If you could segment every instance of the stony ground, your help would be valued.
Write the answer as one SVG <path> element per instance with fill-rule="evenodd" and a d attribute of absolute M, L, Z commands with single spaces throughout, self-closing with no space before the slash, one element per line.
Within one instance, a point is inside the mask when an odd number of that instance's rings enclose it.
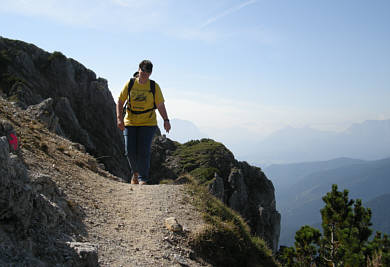
<path fill-rule="evenodd" d="M 99 266 L 208 266 L 199 259 L 196 259 L 188 244 L 188 237 L 203 226 L 201 216 L 191 204 L 191 198 L 186 192 L 185 185 L 132 185 L 123 182 L 118 178 L 101 169 L 96 159 L 84 152 L 82 147 L 47 131 L 45 127 L 11 104 L 0 98 L 0 117 L 9 121 L 14 125 L 16 132 L 20 138 L 22 155 L 31 175 L 44 174 L 49 175 L 65 195 L 68 202 L 73 208 L 81 224 L 78 232 L 72 234 L 73 241 L 90 242 L 98 246 Z M 165 228 L 165 219 L 174 216 L 183 227 L 183 231 L 175 233 Z"/>
<path fill-rule="evenodd" d="M 93 215 L 96 211 L 88 211 L 87 222 L 91 241 L 100 245 L 99 252 L 101 266 L 180 266 L 184 265 L 195 266 L 201 265 L 192 260 L 194 254 L 185 247 L 185 238 L 186 232 L 195 231 L 200 225 L 199 216 L 193 208 L 186 201 L 182 186 L 157 185 L 145 186 L 128 185 L 119 186 L 114 182 L 99 188 L 99 195 L 96 199 L 99 209 L 100 216 Z M 180 224 L 184 225 L 184 233 L 176 234 L 165 228 L 165 218 L 176 217 Z"/>

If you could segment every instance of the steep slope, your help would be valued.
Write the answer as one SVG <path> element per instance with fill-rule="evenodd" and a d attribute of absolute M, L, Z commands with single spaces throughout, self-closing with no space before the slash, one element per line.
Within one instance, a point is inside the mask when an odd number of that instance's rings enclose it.
<path fill-rule="evenodd" d="M 49 53 L 33 45 L 24 42 L 0 37 L 0 91 L 10 100 L 15 102 L 19 107 L 26 109 L 32 105 L 37 105 L 48 99 L 52 99 L 44 107 L 46 112 L 40 112 L 40 119 L 50 125 L 51 130 L 75 142 L 83 144 L 88 152 L 98 158 L 110 172 L 125 179 L 129 178 L 129 169 L 124 158 L 123 139 L 121 133 L 116 126 L 115 103 L 107 85 L 107 81 L 101 78 L 97 78 L 94 72 L 86 68 L 81 64 L 71 58 L 67 58 L 60 52 Z"/>
<path fill-rule="evenodd" d="M 83 147 L 51 133 L 40 123 L 26 113 L 0 98 L 0 119 L 8 119 L 12 124 L 2 121 L 0 133 L 6 135 L 10 131 L 19 137 L 20 145 L 16 154 L 10 154 L 6 137 L 1 137 L 0 155 L 1 159 L 0 171 L 2 175 L 0 195 L 0 237 L 2 241 L 0 248 L 0 263 L 5 265 L 10 264 L 24 264 L 30 266 L 52 266 L 57 263 L 66 266 L 84 266 L 86 259 L 77 254 L 81 246 L 92 248 L 88 255 L 88 266 L 96 266 L 98 257 L 100 266 L 165 266 L 184 263 L 193 266 L 208 265 L 195 262 L 194 252 L 188 247 L 186 235 L 203 227 L 201 215 L 189 202 L 184 200 L 186 194 L 182 185 L 166 185 L 139 187 L 121 182 L 120 179 L 99 168 L 98 163 L 94 158 L 83 152 Z M 176 217 L 185 228 L 184 236 L 173 234 L 165 228 L 164 223 L 167 217 Z"/>

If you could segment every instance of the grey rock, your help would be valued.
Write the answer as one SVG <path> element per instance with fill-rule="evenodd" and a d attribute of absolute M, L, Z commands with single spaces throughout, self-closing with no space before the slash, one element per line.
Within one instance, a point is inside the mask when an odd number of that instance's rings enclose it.
<path fill-rule="evenodd" d="M 32 105 L 27 108 L 25 112 L 30 114 L 45 125 L 50 131 L 63 136 L 64 134 L 60 125 L 59 124 L 59 119 L 54 112 L 53 105 L 53 98 L 49 98 L 36 105 Z"/>
<path fill-rule="evenodd" d="M 40 95 L 36 94 L 35 95 L 29 87 L 29 86 L 24 83 L 19 81 L 13 84 L 8 94 L 10 99 L 16 102 L 17 105 L 23 109 L 26 109 L 29 105 L 33 105 L 42 101 L 43 101 L 42 97 Z"/>
<path fill-rule="evenodd" d="M 7 137 L 2 135 L 14 131 L 10 122 L 0 121 L 0 238 L 1 242 L 0 249 L 0 266 L 53 266 L 58 263 L 62 266 L 98 266 L 96 265 L 85 265 L 84 252 L 79 251 L 82 256 L 74 257 L 74 250 L 60 244 L 72 239 L 65 232 L 65 228 L 69 230 L 75 227 L 71 223 L 78 223 L 73 213 L 65 199 L 63 194 L 49 176 L 40 174 L 29 176 L 25 165 L 18 153 L 11 151 Z M 85 256 L 90 263 L 93 256 Z M 72 260 L 68 261 L 68 255 Z"/>
<path fill-rule="evenodd" d="M 68 138 L 77 142 L 84 145 L 88 150 L 96 150 L 96 147 L 92 141 L 87 131 L 81 127 L 78 119 L 71 106 L 69 99 L 65 97 L 59 97 L 55 106 L 55 112 L 61 119 L 60 123 L 63 130 L 64 128 L 64 136 L 68 137 Z"/>
<path fill-rule="evenodd" d="M 248 200 L 248 193 L 246 185 L 241 170 L 236 169 L 232 169 L 231 173 L 228 178 L 228 181 L 233 192 L 232 193 L 228 201 L 229 206 L 233 209 L 243 214 L 245 214 Z"/>
<path fill-rule="evenodd" d="M 221 200 L 223 202 L 225 202 L 225 193 L 224 182 L 222 178 L 221 178 L 216 172 L 214 176 L 214 180 L 209 186 L 209 192 L 217 198 Z"/>
<path fill-rule="evenodd" d="M 181 232 L 183 229 L 182 225 L 179 224 L 176 218 L 172 217 L 170 217 L 165 219 L 165 225 L 168 230 L 174 232 Z"/>
<path fill-rule="evenodd" d="M 0 139 L 0 161 L 4 163 L 8 160 L 9 156 L 9 147 L 7 138 L 5 136 L 1 136 Z"/>
<path fill-rule="evenodd" d="M 67 244 L 73 249 L 75 250 L 80 259 L 78 266 L 93 267 L 98 266 L 98 246 L 90 243 L 74 242 L 68 242 Z"/>
<path fill-rule="evenodd" d="M 0 120 L 0 137 L 3 136 L 5 136 L 6 137 L 10 153 L 11 152 L 19 153 L 19 144 L 18 137 L 15 132 L 12 125 L 8 122 L 4 120 Z"/>

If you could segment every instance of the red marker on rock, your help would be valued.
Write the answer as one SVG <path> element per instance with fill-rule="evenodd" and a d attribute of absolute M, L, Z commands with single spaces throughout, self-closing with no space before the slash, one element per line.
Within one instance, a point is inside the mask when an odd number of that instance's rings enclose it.
<path fill-rule="evenodd" d="M 12 149 L 15 151 L 16 151 L 18 147 L 18 140 L 15 134 L 11 133 L 10 136 L 9 140 L 7 141 L 9 141 L 9 145 L 14 148 Z"/>

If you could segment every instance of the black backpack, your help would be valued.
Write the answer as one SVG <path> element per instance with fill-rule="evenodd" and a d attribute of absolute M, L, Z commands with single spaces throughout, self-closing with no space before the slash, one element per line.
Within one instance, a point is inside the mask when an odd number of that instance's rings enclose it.
<path fill-rule="evenodd" d="M 153 103 L 153 108 L 141 111 L 138 111 L 132 110 L 130 100 L 130 93 L 133 86 L 136 78 L 131 78 L 128 85 L 128 98 L 123 108 L 123 116 L 125 116 L 126 112 L 126 110 L 129 110 L 131 113 L 136 114 L 141 114 L 149 112 L 154 110 L 157 109 L 155 102 L 155 82 L 154 80 L 150 80 L 150 91 L 153 95 L 153 99 L 154 105 Z"/>

